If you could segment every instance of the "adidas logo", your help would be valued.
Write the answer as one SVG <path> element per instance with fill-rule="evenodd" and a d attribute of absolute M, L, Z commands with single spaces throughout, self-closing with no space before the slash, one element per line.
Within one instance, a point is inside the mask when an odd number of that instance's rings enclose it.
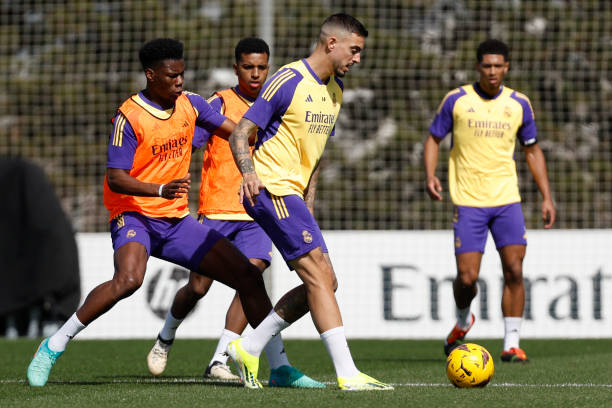
<path fill-rule="evenodd" d="M 313 100 L 311 96 L 312 95 L 308 95 L 308 96 L 305 100 L 305 102 L 313 102 Z"/>
<path fill-rule="evenodd" d="M 187 121 L 185 121 L 183 125 L 183 127 L 189 127 L 189 122 Z"/>
<path fill-rule="evenodd" d="M 472 108 L 474 107 L 470 107 L 467 111 L 469 113 L 473 113 L 476 111 Z"/>

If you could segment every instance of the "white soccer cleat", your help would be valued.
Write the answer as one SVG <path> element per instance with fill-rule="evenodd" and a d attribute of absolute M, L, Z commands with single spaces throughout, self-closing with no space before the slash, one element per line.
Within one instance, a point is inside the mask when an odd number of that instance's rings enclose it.
<path fill-rule="evenodd" d="M 147 357 L 147 363 L 149 371 L 154 375 L 159 375 L 163 373 L 166 367 L 169 353 L 171 349 L 172 345 L 172 341 L 169 343 L 163 340 L 158 336 L 154 345 L 149 353 Z"/>
<path fill-rule="evenodd" d="M 219 361 L 215 361 L 207 367 L 203 376 L 207 379 L 210 379 L 226 381 L 240 381 L 240 377 L 232 373 L 229 366 Z"/>

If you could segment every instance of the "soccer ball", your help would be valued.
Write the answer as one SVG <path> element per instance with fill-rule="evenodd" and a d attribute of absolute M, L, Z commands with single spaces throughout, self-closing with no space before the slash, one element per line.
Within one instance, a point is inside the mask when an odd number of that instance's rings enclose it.
<path fill-rule="evenodd" d="M 493 376 L 494 372 L 494 367 L 493 360 L 489 352 L 483 347 L 479 345 L 471 343 L 467 343 L 459 346 L 452 350 L 447 359 L 446 364 L 446 372 L 451 383 L 457 387 L 483 387 L 487 385 Z"/>

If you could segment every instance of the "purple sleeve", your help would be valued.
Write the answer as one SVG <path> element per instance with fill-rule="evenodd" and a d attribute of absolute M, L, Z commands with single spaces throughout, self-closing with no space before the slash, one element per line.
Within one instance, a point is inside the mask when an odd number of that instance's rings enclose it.
<path fill-rule="evenodd" d="M 517 133 L 517 137 L 522 146 L 529 146 L 537 143 L 537 131 L 534 118 L 534 114 L 530 103 L 528 99 L 522 95 L 513 92 L 511 96 L 514 99 L 520 104 L 523 110 L 523 118 L 521 126 Z"/>
<path fill-rule="evenodd" d="M 206 145 L 213 132 L 210 131 L 203 127 L 199 124 L 196 124 L 193 138 L 192 145 L 195 149 L 201 148 L 201 147 Z M 219 97 L 217 97 L 208 103 L 214 111 L 220 113 L 223 105 L 222 99 Z"/>
<path fill-rule="evenodd" d="M 107 152 L 107 168 L 113 168 L 131 170 L 137 145 L 137 140 L 132 127 L 123 114 L 119 113 L 114 119 Z"/>
<path fill-rule="evenodd" d="M 463 89 L 459 88 L 448 93 L 443 100 L 433 121 L 429 129 L 430 133 L 435 137 L 441 139 L 451 132 L 453 127 L 453 112 L 454 106 L 457 100 L 466 93 Z"/>
<path fill-rule="evenodd" d="M 200 126 L 206 130 L 210 134 L 214 133 L 226 119 L 226 117 L 213 109 L 209 103 L 201 96 L 197 94 L 188 93 L 187 96 L 196 110 L 198 114 L 196 121 L 196 126 Z"/>
<path fill-rule="evenodd" d="M 278 117 L 283 115 L 291 103 L 297 86 L 303 77 L 300 73 L 292 69 L 287 68 L 279 71 L 269 80 L 265 84 L 258 97 L 250 108 L 243 117 L 248 119 L 254 123 L 261 129 L 265 129 L 268 125 L 273 117 Z"/>

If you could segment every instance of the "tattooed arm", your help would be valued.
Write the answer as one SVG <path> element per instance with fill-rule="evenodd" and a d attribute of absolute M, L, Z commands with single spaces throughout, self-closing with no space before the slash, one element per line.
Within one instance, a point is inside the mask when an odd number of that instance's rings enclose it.
<path fill-rule="evenodd" d="M 244 196 L 252 206 L 255 202 L 260 190 L 264 188 L 263 184 L 259 179 L 255 172 L 254 165 L 250 152 L 249 143 L 249 139 L 253 137 L 257 127 L 253 122 L 246 118 L 242 118 L 229 137 L 229 144 L 236 164 L 243 177 L 240 193 L 241 199 L 241 203 Z"/>

